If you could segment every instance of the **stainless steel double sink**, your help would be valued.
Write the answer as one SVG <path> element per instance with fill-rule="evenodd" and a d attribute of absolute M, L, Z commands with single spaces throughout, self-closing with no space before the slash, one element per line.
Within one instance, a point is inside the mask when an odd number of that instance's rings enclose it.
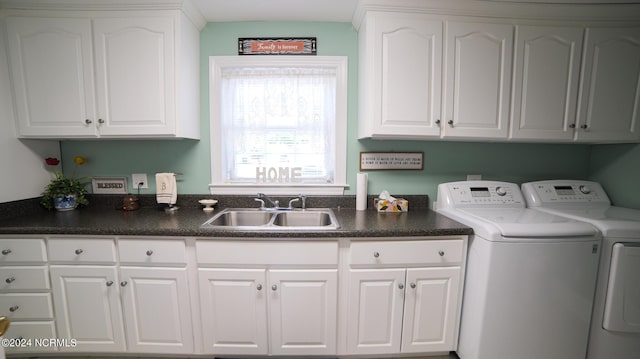
<path fill-rule="evenodd" d="M 332 210 L 328 208 L 317 208 L 301 210 L 300 209 L 286 210 L 263 210 L 251 208 L 231 208 L 222 211 L 203 224 L 203 227 L 246 230 L 332 230 L 339 228 L 338 220 Z"/>

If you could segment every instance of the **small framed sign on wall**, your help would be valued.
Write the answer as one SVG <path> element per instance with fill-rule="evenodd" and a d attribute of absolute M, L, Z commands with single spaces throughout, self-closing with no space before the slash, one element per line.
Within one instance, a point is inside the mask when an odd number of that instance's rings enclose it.
<path fill-rule="evenodd" d="M 284 37 L 282 38 L 238 38 L 238 54 L 241 55 L 317 55 L 317 41 L 315 37 Z"/>
<path fill-rule="evenodd" d="M 360 171 L 371 170 L 422 170 L 424 153 L 422 152 L 360 152 Z"/>

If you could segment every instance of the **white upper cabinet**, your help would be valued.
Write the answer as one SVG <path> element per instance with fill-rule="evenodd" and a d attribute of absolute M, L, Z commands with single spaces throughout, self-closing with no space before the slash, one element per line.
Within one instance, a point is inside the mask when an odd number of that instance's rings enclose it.
<path fill-rule="evenodd" d="M 7 18 L 8 50 L 15 93 L 19 137 L 32 138 L 199 138 L 198 88 L 199 84 L 199 31 L 180 11 L 164 11 L 158 14 L 150 12 L 129 12 L 125 18 L 121 13 L 107 12 L 93 13 L 91 17 L 72 12 L 68 18 L 17 16 Z"/>
<path fill-rule="evenodd" d="M 359 0 L 352 21 L 359 34 L 359 138 L 541 142 L 640 142 L 640 26 L 640 4 L 600 4 L 588 6 L 572 3 L 541 4 L 530 2 L 505 2 L 462 0 L 451 2 L 435 0 Z"/>
<path fill-rule="evenodd" d="M 67 18 L 40 18 L 16 17 L 7 19 L 8 44 L 19 131 L 19 135 L 25 137 L 52 136 L 96 136 L 96 126 L 92 123 L 95 119 L 95 105 L 91 29 L 91 21 L 87 19 Z"/>
<path fill-rule="evenodd" d="M 377 137 L 381 138 L 439 136 L 440 130 L 436 123 L 440 116 L 441 98 L 442 23 L 419 14 L 371 12 L 367 14 L 359 36 L 360 69 L 359 137 Z"/>
<path fill-rule="evenodd" d="M 640 128 L 638 124 L 640 120 L 640 28 L 588 28 L 586 36 L 586 57 L 580 102 L 576 137 L 578 141 L 600 142 L 631 141 L 638 141 L 640 137 Z"/>
<path fill-rule="evenodd" d="M 506 138 L 508 129 L 509 99 L 511 84 L 511 65 L 513 37 L 513 25 L 500 24 L 447 22 L 446 39 L 446 76 L 445 115 L 441 123 L 443 137 L 490 138 L 494 139 Z"/>
<path fill-rule="evenodd" d="M 515 49 L 515 84 L 513 94 L 513 112 L 510 137 L 514 139 L 549 140 L 572 140 L 576 123 L 576 114 L 583 33 L 583 28 L 535 26 L 517 26 Z"/>

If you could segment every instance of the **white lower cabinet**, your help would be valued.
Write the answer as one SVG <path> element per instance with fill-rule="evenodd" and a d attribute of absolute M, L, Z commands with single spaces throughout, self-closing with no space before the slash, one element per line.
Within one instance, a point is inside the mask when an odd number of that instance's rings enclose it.
<path fill-rule="evenodd" d="M 440 353 L 455 350 L 458 334 L 466 244 L 464 238 L 453 240 L 378 242 L 361 242 L 352 245 L 348 285 L 347 336 L 347 353 L 351 355 L 363 355 L 409 353 Z"/>
<path fill-rule="evenodd" d="M 116 266 L 116 247 L 113 239 L 50 239 L 49 244 L 53 296 L 59 338 L 74 340 L 77 345 L 61 348 L 60 350 L 76 352 L 112 352 L 188 354 L 194 352 L 194 343 L 184 241 L 171 239 L 159 240 L 137 239 L 120 241 L 117 248 L 121 263 L 139 266 Z M 182 263 L 182 267 L 162 267 L 168 263 L 175 265 Z"/>
<path fill-rule="evenodd" d="M 337 329 L 338 248 L 337 241 L 325 242 L 310 241 L 272 242 L 258 241 L 197 241 L 199 286 L 204 348 L 205 354 L 240 355 L 337 355 Z"/>
<path fill-rule="evenodd" d="M 59 338 L 71 340 L 75 340 L 76 346 L 59 348 L 63 351 L 84 352 L 122 352 L 126 350 L 123 325 L 123 318 L 118 287 L 117 271 L 115 266 L 99 266 L 57 265 L 51 267 L 52 286 L 55 312 Z"/>

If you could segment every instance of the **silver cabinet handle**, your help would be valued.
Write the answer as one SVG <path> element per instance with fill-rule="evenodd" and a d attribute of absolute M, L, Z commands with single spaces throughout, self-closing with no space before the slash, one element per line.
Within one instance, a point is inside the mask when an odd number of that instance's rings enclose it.
<path fill-rule="evenodd" d="M 438 118 L 436 121 L 435 119 L 435 124 L 439 126 L 440 126 L 441 122 L 440 118 L 439 120 Z"/>
<path fill-rule="evenodd" d="M 123 287 L 124 287 L 129 283 L 126 281 L 122 281 L 121 283 L 120 281 L 120 286 Z"/>
<path fill-rule="evenodd" d="M 454 127 L 453 124 L 454 123 L 453 120 L 451 120 L 447 121 L 447 122 L 450 127 Z"/>
<path fill-rule="evenodd" d="M 574 129 L 576 128 L 576 124 L 574 123 L 573 123 L 569 125 L 569 128 Z"/>
<path fill-rule="evenodd" d="M 115 283 L 112 281 L 107 281 L 106 284 L 107 287 L 109 287 L 113 285 Z"/>
<path fill-rule="evenodd" d="M 10 312 L 14 312 L 18 310 L 19 308 L 19 306 L 17 305 L 15 305 L 9 308 Z"/>
<path fill-rule="evenodd" d="M 376 251 L 376 252 L 373 253 L 373 255 L 375 258 L 379 258 L 380 254 L 380 253 Z"/>
<path fill-rule="evenodd" d="M 9 284 L 15 281 L 15 278 L 13 277 L 9 277 L 4 281 Z"/>
<path fill-rule="evenodd" d="M 4 255 L 7 255 L 11 253 L 13 251 L 10 249 L 5 249 L 0 252 Z"/>
<path fill-rule="evenodd" d="M 273 284 L 275 285 L 271 285 L 273 286 L 271 287 L 273 291 L 276 291 L 278 289 L 277 285 Z"/>
<path fill-rule="evenodd" d="M 441 250 L 438 252 L 439 256 L 444 256 L 445 254 L 445 252 Z"/>
<path fill-rule="evenodd" d="M 403 283 L 399 283 L 398 287 L 400 290 L 404 289 L 404 284 Z"/>
<path fill-rule="evenodd" d="M 86 119 L 85 121 L 85 125 L 86 124 L 88 125 L 92 123 L 92 120 L 88 119 Z"/>
<path fill-rule="evenodd" d="M 416 284 L 414 283 L 410 283 L 410 287 L 413 289 L 415 289 L 416 288 Z"/>
<path fill-rule="evenodd" d="M 587 129 L 588 127 L 588 125 L 586 124 L 584 124 L 579 127 L 582 129 Z"/>
<path fill-rule="evenodd" d="M 147 256 L 151 256 L 153 254 L 153 250 L 147 250 L 146 253 Z"/>
<path fill-rule="evenodd" d="M 105 121 L 102 119 L 98 119 L 98 123 L 100 124 L 104 124 Z"/>
<path fill-rule="evenodd" d="M 79 255 L 83 253 L 83 250 L 81 249 L 76 249 L 75 252 L 76 255 Z"/>
<path fill-rule="evenodd" d="M 260 291 L 262 290 L 263 286 L 260 284 L 259 283 L 256 287 L 257 290 Z"/>

